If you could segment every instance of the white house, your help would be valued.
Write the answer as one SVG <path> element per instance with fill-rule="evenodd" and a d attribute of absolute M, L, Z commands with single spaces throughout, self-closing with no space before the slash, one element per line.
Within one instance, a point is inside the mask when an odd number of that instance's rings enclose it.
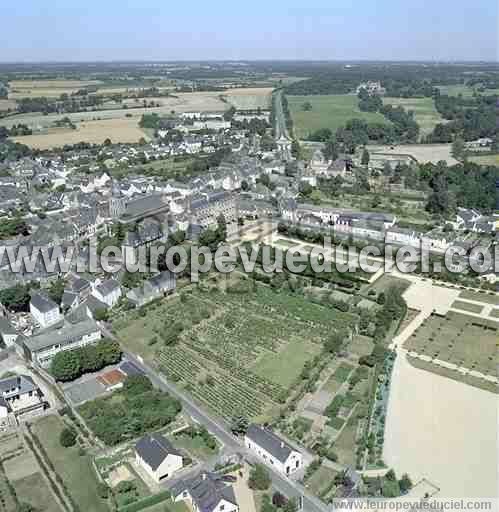
<path fill-rule="evenodd" d="M 223 480 L 223 476 L 207 472 L 202 472 L 190 480 L 180 482 L 171 488 L 171 494 L 174 502 L 183 501 L 188 503 L 193 512 L 239 512 L 239 507 L 236 500 L 233 488 Z"/>
<path fill-rule="evenodd" d="M 31 414 L 42 411 L 45 406 L 41 391 L 29 375 L 14 375 L 0 380 L 0 417 L 5 417 L 10 413 L 19 416 L 29 412 Z"/>
<path fill-rule="evenodd" d="M 136 461 L 149 475 L 157 483 L 170 477 L 177 471 L 183 467 L 183 456 L 171 445 L 169 441 L 159 434 L 151 434 L 143 437 L 136 443 L 135 447 Z"/>
<path fill-rule="evenodd" d="M 62 315 L 57 304 L 51 299 L 45 295 L 36 292 L 31 298 L 30 303 L 30 312 L 36 322 L 43 328 L 44 328 L 57 323 L 63 319 Z"/>
<path fill-rule="evenodd" d="M 119 300 L 122 294 L 121 287 L 117 281 L 112 279 L 108 279 L 101 282 L 95 285 L 93 289 L 91 294 L 99 300 L 104 303 L 110 308 L 114 306 Z"/>
<path fill-rule="evenodd" d="M 244 441 L 246 447 L 254 453 L 266 463 L 284 474 L 289 475 L 301 468 L 303 465 L 303 459 L 302 454 L 280 438 L 271 430 L 252 423 L 246 433 Z"/>
<path fill-rule="evenodd" d="M 421 238 L 422 234 L 418 232 L 411 229 L 396 227 L 398 226 L 394 226 L 385 231 L 385 242 L 388 244 L 394 244 L 406 246 L 411 246 L 416 248 L 420 248 L 421 242 Z"/>

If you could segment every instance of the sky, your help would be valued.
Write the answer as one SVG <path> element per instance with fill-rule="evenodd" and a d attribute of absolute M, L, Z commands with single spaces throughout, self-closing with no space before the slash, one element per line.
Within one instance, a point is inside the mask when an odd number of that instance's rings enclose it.
<path fill-rule="evenodd" d="M 278 59 L 301 60 L 468 60 L 497 61 L 499 42 L 498 0 L 276 0 L 229 1 L 225 0 L 85 0 L 25 0 L 19 3 L 0 0 L 0 62 L 147 60 L 265 60 Z"/>

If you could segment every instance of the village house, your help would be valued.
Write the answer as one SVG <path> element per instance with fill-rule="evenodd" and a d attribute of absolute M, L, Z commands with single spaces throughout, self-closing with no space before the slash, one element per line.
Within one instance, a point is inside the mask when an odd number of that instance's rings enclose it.
<path fill-rule="evenodd" d="M 0 380 L 0 418 L 6 416 L 6 413 L 12 413 L 17 417 L 28 413 L 33 414 L 43 411 L 45 404 L 42 398 L 42 393 L 31 377 L 27 375 L 14 375 Z"/>
<path fill-rule="evenodd" d="M 116 280 L 112 279 L 108 279 L 101 282 L 97 281 L 93 289 L 91 294 L 110 308 L 114 307 L 122 296 L 122 292 L 120 284 Z"/>
<path fill-rule="evenodd" d="M 51 299 L 47 296 L 41 293 L 35 293 L 31 298 L 29 306 L 32 317 L 42 328 L 46 328 L 61 321 L 63 318 L 58 305 Z"/>
<path fill-rule="evenodd" d="M 202 472 L 191 479 L 177 483 L 172 487 L 171 492 L 172 498 L 174 502 L 185 501 L 193 512 L 239 512 L 239 507 L 236 500 L 233 488 L 223 480 L 223 476 L 214 473 Z"/>
<path fill-rule="evenodd" d="M 271 430 L 252 423 L 248 428 L 244 440 L 245 446 L 265 462 L 286 475 L 292 474 L 303 466 L 303 458 L 301 453 L 279 437 Z"/>
<path fill-rule="evenodd" d="M 181 453 L 173 447 L 169 441 L 159 434 L 148 434 L 143 437 L 136 443 L 135 448 L 136 463 L 145 470 L 152 479 L 157 483 L 170 477 L 177 471 L 183 467 L 183 458 Z"/>
<path fill-rule="evenodd" d="M 134 288 L 127 293 L 126 298 L 136 307 L 140 307 L 154 300 L 174 291 L 176 287 L 176 277 L 175 273 L 166 270 L 146 280 L 139 286 Z"/>

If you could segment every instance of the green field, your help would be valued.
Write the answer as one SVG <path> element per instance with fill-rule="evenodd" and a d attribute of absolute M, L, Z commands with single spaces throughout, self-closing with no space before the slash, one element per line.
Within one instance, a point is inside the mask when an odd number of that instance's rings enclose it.
<path fill-rule="evenodd" d="M 468 160 L 472 162 L 476 163 L 480 165 L 492 165 L 499 166 L 499 154 L 483 154 L 485 155 L 472 156 L 468 157 Z"/>
<path fill-rule="evenodd" d="M 190 288 L 190 293 L 182 292 L 182 296 L 159 303 L 147 309 L 144 317 L 132 315 L 114 328 L 124 344 L 138 350 L 141 343 L 147 349 L 141 353 L 157 364 L 167 377 L 179 383 L 196 399 L 226 418 L 242 413 L 255 420 L 270 417 L 278 410 L 277 405 L 290 398 L 293 385 L 298 379 L 304 364 L 320 352 L 323 343 L 333 330 L 356 323 L 358 317 L 308 302 L 304 297 L 283 292 L 277 293 L 262 284 L 239 293 L 224 293 L 213 283 L 210 289 Z M 173 323 L 182 323 L 182 333 L 174 345 L 164 346 L 163 337 Z M 148 344 L 156 339 L 154 346 Z M 243 284 L 251 286 L 251 281 Z"/>
<path fill-rule="evenodd" d="M 443 120 L 436 109 L 432 98 L 406 98 L 384 97 L 383 100 L 384 105 L 390 104 L 394 107 L 401 106 L 407 111 L 413 111 L 416 121 L 420 127 L 420 135 L 428 135 L 438 123 L 442 123 Z"/>
<path fill-rule="evenodd" d="M 464 290 L 459 293 L 459 298 L 480 302 L 487 304 L 491 304 L 499 307 L 499 295 L 495 294 L 491 294 L 475 292 L 471 290 Z"/>
<path fill-rule="evenodd" d="M 422 323 L 404 344 L 405 349 L 437 359 L 480 372 L 487 375 L 495 375 L 497 371 L 496 364 L 496 356 L 497 350 L 496 346 L 499 326 L 497 322 L 454 312 L 450 312 L 445 316 L 433 314 Z"/>
<path fill-rule="evenodd" d="M 445 86 L 437 86 L 440 91 L 442 95 L 456 96 L 461 95 L 464 97 L 472 97 L 475 89 L 466 85 L 447 85 Z M 499 89 L 487 89 L 482 93 L 478 93 L 481 94 L 488 95 L 499 94 Z"/>
<path fill-rule="evenodd" d="M 317 95 L 315 96 L 286 96 L 293 120 L 295 134 L 298 138 L 303 139 L 308 137 L 310 133 L 322 128 L 329 128 L 334 132 L 340 127 L 344 126 L 347 121 L 354 118 L 363 119 L 369 122 L 389 123 L 380 113 L 361 112 L 358 108 L 358 98 L 354 95 Z M 302 107 L 305 102 L 310 102 L 312 105 L 312 111 L 304 111 Z"/>
<path fill-rule="evenodd" d="M 465 311 L 477 314 L 481 313 L 484 307 L 477 304 L 476 304 L 468 302 L 456 300 L 451 304 L 451 308 L 459 309 Z"/>
<path fill-rule="evenodd" d="M 59 416 L 51 415 L 39 420 L 32 425 L 33 433 L 36 434 L 57 472 L 62 478 L 69 493 L 82 510 L 97 512 L 107 512 L 108 508 L 105 502 L 98 497 L 97 488 L 98 484 L 97 477 L 93 469 L 90 455 L 78 455 L 78 447 L 63 448 L 58 440 L 63 427 L 63 423 Z"/>

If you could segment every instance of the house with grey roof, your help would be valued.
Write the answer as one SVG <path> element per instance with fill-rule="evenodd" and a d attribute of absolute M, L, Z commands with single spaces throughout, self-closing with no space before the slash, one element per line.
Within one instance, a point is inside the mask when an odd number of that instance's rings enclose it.
<path fill-rule="evenodd" d="M 21 374 L 22 375 L 14 375 L 0 380 L 0 397 L 7 409 L 9 413 L 13 413 L 16 417 L 28 413 L 34 413 L 43 411 L 45 404 L 42 393 L 34 381 L 30 376 Z"/>
<path fill-rule="evenodd" d="M 126 295 L 127 299 L 137 307 L 140 307 L 147 303 L 173 292 L 176 288 L 176 276 L 173 272 L 166 270 L 144 281 L 141 285 L 130 290 Z"/>
<path fill-rule="evenodd" d="M 121 287 L 117 280 L 112 279 L 108 279 L 100 282 L 96 282 L 91 294 L 110 308 L 114 306 L 119 300 L 122 294 Z"/>
<path fill-rule="evenodd" d="M 135 449 L 136 463 L 143 468 L 152 479 L 157 483 L 170 477 L 177 471 L 183 467 L 183 458 L 181 453 L 173 447 L 171 443 L 166 438 L 159 434 L 155 433 L 143 436 L 136 444 Z"/>
<path fill-rule="evenodd" d="M 60 312 L 59 307 L 54 301 L 44 294 L 35 292 L 31 298 L 29 306 L 30 308 L 30 312 L 34 320 L 43 328 L 45 328 L 60 322 L 63 318 Z"/>
<path fill-rule="evenodd" d="M 247 448 L 258 456 L 265 463 L 286 475 L 292 474 L 303 466 L 303 458 L 302 454 L 289 444 L 278 436 L 270 429 L 252 423 L 248 428 L 244 439 L 244 443 Z"/>
<path fill-rule="evenodd" d="M 193 478 L 179 482 L 173 486 L 171 490 L 172 500 L 175 502 L 184 501 L 188 503 L 193 512 L 239 512 L 239 506 L 236 500 L 233 488 L 225 482 L 223 476 L 208 472 L 203 471 Z"/>
<path fill-rule="evenodd" d="M 56 354 L 62 351 L 72 350 L 96 343 L 101 339 L 102 335 L 99 326 L 92 320 L 88 318 L 85 320 L 74 324 L 70 323 L 66 323 L 59 328 L 45 331 L 37 335 L 22 339 L 22 341 L 25 357 L 33 363 L 45 368 L 50 366 L 52 360 Z"/>

